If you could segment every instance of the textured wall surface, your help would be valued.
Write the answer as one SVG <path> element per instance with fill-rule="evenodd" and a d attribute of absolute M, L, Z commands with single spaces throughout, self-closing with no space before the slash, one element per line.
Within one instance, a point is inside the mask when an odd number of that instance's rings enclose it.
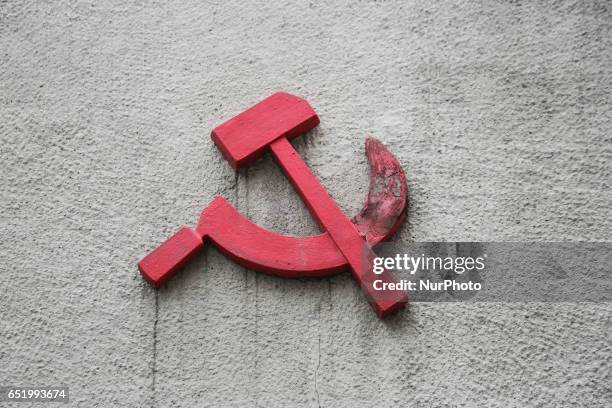
<path fill-rule="evenodd" d="M 420 303 L 384 322 L 377 320 L 349 275 L 317 280 L 286 280 L 259 274 L 234 265 L 211 247 L 158 292 L 143 282 L 135 262 L 182 225 L 194 225 L 202 207 L 217 194 L 224 194 L 239 210 L 261 225 L 283 233 L 308 234 L 317 230 L 306 209 L 269 156 L 237 175 L 224 161 L 209 138 L 210 129 L 276 90 L 284 90 L 306 97 L 321 116 L 322 124 L 294 145 L 347 215 L 358 211 L 367 190 L 367 165 L 363 150 L 364 135 L 373 134 L 387 144 L 406 168 L 411 198 L 407 223 L 395 239 L 409 241 L 489 240 L 494 241 L 609 241 L 612 236 L 612 9 L 607 1 L 512 2 L 348 1 L 322 5 L 306 2 L 182 1 L 172 2 L 0 1 L 0 220 L 0 385 L 69 385 L 72 406 L 137 407 L 218 407 L 559 406 L 611 406 L 612 305 L 608 303 Z"/>

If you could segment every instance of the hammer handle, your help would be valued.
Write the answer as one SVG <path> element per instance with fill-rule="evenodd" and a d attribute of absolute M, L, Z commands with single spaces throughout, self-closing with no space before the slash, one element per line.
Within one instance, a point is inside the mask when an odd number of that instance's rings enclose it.
<path fill-rule="evenodd" d="M 405 306 L 407 299 L 406 293 L 402 291 L 390 290 L 384 290 L 378 291 L 374 289 L 374 281 L 378 280 L 389 283 L 397 282 L 395 278 L 390 272 L 386 271 L 379 275 L 373 273 L 373 261 L 376 255 L 360 235 L 355 227 L 339 208 L 334 201 L 285 137 L 281 137 L 270 144 L 270 148 L 273 156 L 281 167 L 321 228 L 328 233 L 348 262 L 353 276 L 359 283 L 365 295 L 379 317 L 383 317 Z"/>

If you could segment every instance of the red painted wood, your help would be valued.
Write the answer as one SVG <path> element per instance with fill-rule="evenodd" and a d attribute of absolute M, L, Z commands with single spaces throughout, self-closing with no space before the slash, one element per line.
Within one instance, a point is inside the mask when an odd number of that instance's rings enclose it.
<path fill-rule="evenodd" d="M 201 236 L 191 229 L 183 227 L 174 235 L 142 259 L 138 264 L 139 269 L 144 277 L 155 287 L 159 287 L 203 248 L 203 240 Z"/>
<path fill-rule="evenodd" d="M 347 219 L 295 151 L 287 139 L 298 135 L 318 125 L 319 119 L 306 101 L 285 93 L 277 93 L 213 130 L 212 137 L 234 169 L 246 165 L 259 156 L 268 147 L 325 233 L 307 237 L 286 236 L 263 229 L 241 215 L 223 197 L 217 197 L 202 212 L 197 228 L 193 230 L 185 227 L 139 262 L 139 268 L 147 280 L 157 287 L 170 277 L 186 262 L 203 248 L 203 242 L 207 238 L 229 257 L 248 268 L 286 277 L 304 277 L 324 276 L 340 272 L 348 266 L 380 318 L 406 305 L 406 293 L 395 291 L 374 291 L 372 283 L 378 279 L 387 282 L 395 282 L 395 278 L 386 271 L 380 276 L 372 273 L 372 262 L 375 255 L 370 247 L 393 234 L 404 219 L 407 192 L 405 175 L 399 164 L 380 142 L 369 138 L 365 145 L 371 167 L 370 190 L 364 208 L 351 222 Z"/>
<path fill-rule="evenodd" d="M 405 306 L 407 299 L 406 294 L 401 291 L 375 291 L 372 284 L 377 279 L 387 282 L 396 282 L 396 280 L 387 270 L 380 275 L 375 275 L 372 271 L 373 260 L 376 256 L 369 246 L 361 237 L 354 225 L 345 216 L 297 153 L 286 138 L 279 138 L 270 145 L 271 152 L 322 229 L 327 232 L 342 253 L 349 264 L 353 276 L 360 284 L 363 292 L 379 317 L 383 317 Z"/>
<path fill-rule="evenodd" d="M 317 277 L 335 274 L 346 269 L 347 263 L 343 256 L 327 233 L 317 235 L 300 237 L 283 235 L 265 229 L 257 225 L 238 212 L 222 197 L 216 197 L 202 212 L 196 230 L 200 236 L 207 237 L 212 242 L 227 256 L 247 268 L 279 276 L 292 278 L 301 277 Z"/>
<path fill-rule="evenodd" d="M 394 234 L 404 221 L 407 202 L 407 188 L 406 177 L 402 168 L 397 160 L 386 148 L 381 142 L 374 138 L 367 137 L 365 147 L 371 171 L 369 191 L 364 205 L 360 212 L 351 219 L 362 237 L 370 244 L 374 244 L 383 240 L 388 236 Z"/>
<path fill-rule="evenodd" d="M 283 92 L 277 92 L 243 112 L 213 129 L 211 137 L 226 159 L 234 169 L 245 167 L 262 155 L 271 142 L 281 137 L 293 138 L 307 132 L 319 124 L 319 118 L 306 100 L 297 97 Z"/>
<path fill-rule="evenodd" d="M 327 232 L 310 236 L 291 236 L 279 234 L 259 226 L 241 214 L 223 196 L 217 196 L 202 212 L 195 231 L 184 227 L 141 261 L 138 266 L 146 279 L 158 287 L 180 268 L 185 262 L 181 256 L 168 256 L 168 254 L 182 253 L 180 248 L 185 246 L 184 230 L 192 231 L 200 242 L 206 238 L 231 259 L 247 268 L 274 275 L 289 278 L 330 276 L 346 270 L 348 266 L 347 261 Z M 390 238 L 395 232 L 397 228 L 390 228 L 385 232 L 379 229 L 373 234 L 366 229 L 362 231 L 368 238 L 368 244 L 374 245 Z M 189 240 L 194 250 L 189 256 L 194 256 L 203 246 Z M 392 218 L 386 224 L 395 225 Z M 173 246 L 180 247 L 174 251 Z M 376 187 L 371 184 L 370 188 Z"/>

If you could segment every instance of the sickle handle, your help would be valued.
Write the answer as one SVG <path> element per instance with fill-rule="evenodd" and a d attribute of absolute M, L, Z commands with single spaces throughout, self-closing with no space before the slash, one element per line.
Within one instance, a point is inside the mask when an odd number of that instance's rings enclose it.
<path fill-rule="evenodd" d="M 158 288 L 199 252 L 204 247 L 203 238 L 195 231 L 186 227 L 182 227 L 178 232 L 168 239 L 147 255 L 138 263 L 138 267 L 145 279 L 151 283 L 154 287 Z"/>

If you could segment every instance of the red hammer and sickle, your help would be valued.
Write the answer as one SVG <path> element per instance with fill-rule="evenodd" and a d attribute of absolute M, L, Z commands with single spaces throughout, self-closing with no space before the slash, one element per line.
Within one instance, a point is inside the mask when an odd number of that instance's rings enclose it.
<path fill-rule="evenodd" d="M 229 257 L 247 268 L 286 277 L 312 277 L 325 276 L 340 272 L 348 266 L 377 315 L 381 318 L 404 307 L 407 301 L 406 292 L 393 290 L 374 290 L 374 281 L 379 280 L 386 283 L 397 282 L 391 273 L 374 274 L 372 268 L 375 254 L 370 247 L 394 234 L 404 218 L 407 192 L 405 175 L 396 159 L 376 139 L 368 139 L 365 145 L 372 170 L 368 199 L 364 208 L 352 221 L 346 217 L 290 144 L 289 139 L 304 134 L 319 124 L 319 118 L 306 100 L 279 91 L 212 130 L 212 139 L 234 169 L 245 167 L 258 158 L 268 149 L 285 173 L 321 228 L 323 234 L 307 237 L 296 237 L 281 235 L 262 228 L 241 215 L 222 197 L 217 197 L 203 210 L 196 229 L 184 227 L 141 260 L 137 265 L 144 277 L 157 288 L 202 249 L 207 238 Z"/>

